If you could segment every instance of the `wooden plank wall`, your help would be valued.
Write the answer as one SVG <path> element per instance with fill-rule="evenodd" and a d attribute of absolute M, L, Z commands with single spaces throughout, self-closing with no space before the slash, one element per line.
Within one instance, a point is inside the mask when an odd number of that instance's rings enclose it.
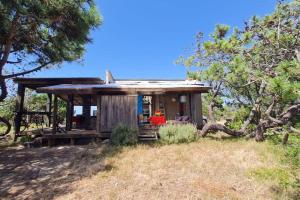
<path fill-rule="evenodd" d="M 97 118 L 96 129 L 98 133 L 102 133 L 104 137 L 108 137 L 113 129 L 115 127 L 119 124 L 122 123 L 129 126 L 133 128 L 137 128 L 138 123 L 137 122 L 137 95 L 104 95 L 97 97 Z"/>

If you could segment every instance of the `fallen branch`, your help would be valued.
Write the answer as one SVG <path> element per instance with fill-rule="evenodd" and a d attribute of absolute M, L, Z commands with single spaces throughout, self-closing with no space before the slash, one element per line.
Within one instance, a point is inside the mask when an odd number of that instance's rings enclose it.
<path fill-rule="evenodd" d="M 256 141 L 263 141 L 264 139 L 264 133 L 265 133 L 267 129 L 285 125 L 289 125 L 291 131 L 292 130 L 290 124 L 291 119 L 300 111 L 300 104 L 296 104 L 289 107 L 286 111 L 281 114 L 280 114 L 278 118 L 271 117 L 270 114 L 269 109 L 265 112 L 267 119 L 263 120 L 261 120 L 257 127 L 255 131 L 255 137 Z M 288 134 L 285 134 L 283 142 L 283 144 L 286 144 L 288 139 Z M 293 130 L 295 130 L 294 127 Z M 272 106 L 271 104 L 270 107 Z"/>
<path fill-rule="evenodd" d="M 204 137 L 210 132 L 217 131 L 221 131 L 229 135 L 237 137 L 243 135 L 243 133 L 239 131 L 235 131 L 228 128 L 224 125 L 216 123 L 208 123 L 202 128 L 201 135 L 203 137 Z"/>
<path fill-rule="evenodd" d="M 298 130 L 295 128 L 291 126 L 290 129 L 293 133 L 300 134 L 300 130 Z"/>

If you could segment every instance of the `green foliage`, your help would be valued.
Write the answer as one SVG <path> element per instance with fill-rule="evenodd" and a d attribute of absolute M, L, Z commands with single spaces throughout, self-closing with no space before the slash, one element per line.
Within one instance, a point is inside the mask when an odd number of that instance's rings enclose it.
<path fill-rule="evenodd" d="M 159 132 L 161 142 L 169 144 L 189 143 L 197 140 L 198 139 L 197 130 L 196 126 L 192 124 L 185 124 L 181 125 L 168 125 L 160 127 Z"/>
<path fill-rule="evenodd" d="M 290 134 L 288 144 L 286 145 L 282 145 L 282 135 L 274 134 L 269 133 L 268 137 L 268 141 L 271 145 L 271 150 L 275 152 L 279 157 L 279 158 L 282 163 L 286 163 L 295 170 L 297 169 L 300 170 L 300 147 L 299 149 L 300 143 L 300 138 L 298 135 Z"/>
<path fill-rule="evenodd" d="M 128 126 L 121 124 L 118 125 L 118 126 L 113 129 L 111 136 L 111 143 L 114 145 L 133 145 L 137 143 L 138 141 L 138 133 L 136 129 L 130 128 Z"/>
<path fill-rule="evenodd" d="M 278 182 L 280 186 L 285 187 L 285 188 L 290 184 L 292 177 L 287 170 L 280 168 L 258 168 L 260 169 L 256 169 L 249 171 L 249 175 L 254 177 L 262 181 L 273 181 Z"/>
<path fill-rule="evenodd" d="M 300 195 L 300 180 L 299 176 L 300 170 L 300 137 L 297 135 L 290 134 L 289 141 L 287 145 L 281 145 L 283 136 L 278 134 L 275 134 L 269 131 L 267 139 L 268 149 L 267 147 L 268 152 L 271 152 L 274 157 L 271 158 L 275 160 L 281 164 L 274 168 L 259 168 L 253 169 L 248 172 L 249 175 L 261 181 L 273 182 L 275 185 L 272 187 L 276 188 L 277 195 L 282 199 L 299 199 Z M 262 159 L 266 159 L 264 154 Z"/>
<path fill-rule="evenodd" d="M 228 127 L 234 130 L 239 130 L 242 126 L 244 122 L 248 116 L 250 111 L 249 108 L 243 106 L 239 108 L 236 108 L 234 114 L 232 121 L 228 124 Z"/>
<path fill-rule="evenodd" d="M 248 21 L 242 29 L 235 28 L 231 34 L 229 26 L 223 25 L 217 25 L 209 40 L 203 41 L 203 34 L 201 33 L 196 36 L 196 50 L 185 59 L 181 56 L 180 62 L 190 69 L 188 73 L 189 77 L 198 77 L 197 79 L 207 83 L 212 88 L 206 98 L 207 103 L 216 115 L 223 116 L 220 113 L 224 112 L 224 102 L 236 108 L 246 108 L 247 112 L 244 110 L 238 110 L 235 115 L 233 121 L 229 127 L 236 130 L 241 127 L 245 119 L 249 116 L 251 108 L 255 108 L 252 126 L 263 120 L 267 120 L 267 116 L 270 115 L 274 118 L 280 118 L 281 114 L 291 106 L 299 103 L 300 95 L 300 84 L 299 80 L 300 74 L 300 37 L 299 33 L 300 25 L 299 19 L 300 15 L 300 2 L 297 0 L 292 1 L 279 1 L 274 12 L 261 18 L 254 16 Z M 199 67 L 195 72 L 192 67 Z M 194 76 L 191 74 L 198 73 Z M 270 112 L 266 111 L 270 108 Z"/>
<path fill-rule="evenodd" d="M 5 100 L 5 101 L 1 103 L 0 108 L 0 115 L 5 118 L 11 120 L 13 119 L 14 115 L 15 108 L 16 102 L 14 97 L 10 97 L 6 99 Z"/>
<path fill-rule="evenodd" d="M 6 80 L 19 76 L 24 75 L 58 65 L 65 61 L 70 62 L 81 59 L 85 50 L 85 44 L 91 42 L 89 35 L 90 31 L 100 25 L 102 20 L 98 12 L 95 4 L 93 0 L 49 0 L 45 1 L 23 0 L 11 0 L 7 1 L 0 1 L 0 62 L 0 101 L 3 101 L 7 96 L 7 91 Z"/>
<path fill-rule="evenodd" d="M 298 115 L 294 118 L 293 117 L 292 124 L 296 129 L 300 129 L 300 114 Z"/>
<path fill-rule="evenodd" d="M 21 143 L 30 142 L 33 140 L 31 136 L 30 135 L 27 135 L 20 137 L 19 140 Z"/>
<path fill-rule="evenodd" d="M 216 25 L 215 31 L 213 35 L 213 36 L 216 40 L 224 38 L 228 32 L 230 28 L 229 26 L 221 24 L 217 24 L 219 25 Z"/>
<path fill-rule="evenodd" d="M 24 56 L 32 58 L 35 57 L 34 63 L 44 64 L 48 62 L 55 63 L 65 61 L 72 61 L 81 57 L 84 50 L 85 43 L 91 40 L 87 37 L 90 29 L 95 28 L 101 22 L 101 18 L 97 11 L 96 7 L 93 0 L 81 0 L 77 1 L 69 0 L 48 0 L 47 2 L 41 1 L 23 0 L 25 1 L 14 0 L 10 1 L 1 1 L 0 6 L 0 22 L 2 25 L 0 29 L 0 45 L 5 45 L 7 38 L 11 32 L 11 24 L 15 23 L 16 29 L 16 37 L 12 48 L 17 52 L 13 53 L 15 57 L 23 60 Z"/>
<path fill-rule="evenodd" d="M 29 111 L 46 111 L 47 103 L 47 98 L 48 98 L 46 94 L 42 94 L 30 93 L 31 94 L 27 96 L 25 104 L 25 109 L 27 109 Z M 66 115 L 66 102 L 61 99 L 58 99 L 58 121 L 62 124 L 64 120 Z"/>
<path fill-rule="evenodd" d="M 265 149 L 261 152 L 262 160 L 266 159 L 271 160 L 276 163 L 276 167 L 270 167 L 254 168 L 247 172 L 248 175 L 260 181 L 272 183 L 272 190 L 276 195 L 277 199 L 299 199 L 300 195 L 300 180 L 299 176 L 300 172 L 300 137 L 297 135 L 290 134 L 289 141 L 287 145 L 282 145 L 282 141 L 283 137 L 282 134 L 275 134 L 270 130 L 267 135 L 267 145 Z"/>

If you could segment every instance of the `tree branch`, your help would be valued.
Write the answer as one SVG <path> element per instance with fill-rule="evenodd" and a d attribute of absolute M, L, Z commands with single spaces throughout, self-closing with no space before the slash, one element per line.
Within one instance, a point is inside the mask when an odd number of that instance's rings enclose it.
<path fill-rule="evenodd" d="M 229 135 L 237 137 L 242 135 L 243 133 L 239 131 L 235 131 L 228 128 L 224 125 L 215 123 L 209 123 L 205 124 L 205 125 L 201 131 L 201 136 L 204 137 L 210 132 L 213 131 L 221 131 Z"/>
<path fill-rule="evenodd" d="M 262 97 L 261 97 L 266 87 L 266 82 L 263 80 L 262 80 L 258 94 L 258 96 L 255 102 L 254 106 L 253 106 L 247 119 L 242 126 L 240 130 L 241 132 L 245 132 L 245 131 L 248 126 L 252 121 L 258 108 L 259 107 L 262 100 Z"/>
<path fill-rule="evenodd" d="M 50 64 L 52 62 L 49 62 L 45 63 L 41 65 L 30 70 L 25 71 L 21 72 L 8 75 L 2 76 L 5 78 L 3 79 L 8 79 L 13 78 L 18 76 L 22 76 L 30 73 L 38 71 Z"/>
<path fill-rule="evenodd" d="M 7 96 L 8 95 L 7 88 L 5 80 L 6 79 L 0 78 L 0 87 L 1 91 L 0 98 L 0 102 L 3 102 L 4 100 Z"/>
<path fill-rule="evenodd" d="M 18 61 L 9 61 L 8 59 L 6 63 L 9 64 L 18 64 L 22 62 L 21 58 L 20 60 L 19 58 Z"/>
<path fill-rule="evenodd" d="M 300 130 L 298 130 L 295 128 L 291 126 L 290 129 L 291 131 L 297 134 L 300 134 Z"/>
<path fill-rule="evenodd" d="M 3 55 L 0 61 L 0 67 L 1 73 L 3 68 L 7 61 L 11 50 L 11 48 L 13 44 L 13 39 L 15 36 L 17 27 L 17 23 L 19 18 L 18 12 L 14 17 L 13 21 L 12 22 L 11 29 L 8 38 L 6 39 L 6 43 L 4 47 L 3 54 Z"/>

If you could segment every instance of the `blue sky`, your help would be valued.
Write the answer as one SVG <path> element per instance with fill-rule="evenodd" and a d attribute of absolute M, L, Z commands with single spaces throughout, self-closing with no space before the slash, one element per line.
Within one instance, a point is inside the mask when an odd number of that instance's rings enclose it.
<path fill-rule="evenodd" d="M 93 43 L 87 45 L 85 54 L 82 62 L 64 63 L 60 69 L 53 69 L 37 73 L 30 76 L 39 77 L 97 77 L 104 78 L 105 70 L 110 69 L 116 78 L 165 78 L 163 79 L 185 78 L 185 68 L 174 64 L 175 60 L 188 49 L 192 48 L 196 33 L 200 31 L 204 33 L 206 37 L 213 32 L 215 25 L 219 23 L 227 24 L 233 27 L 242 27 L 244 22 L 254 15 L 263 16 L 273 11 L 276 1 L 272 0 L 209 0 L 207 1 L 201 0 L 118 0 L 96 0 L 97 5 L 103 17 L 103 24 L 96 30 L 91 33 Z"/>

